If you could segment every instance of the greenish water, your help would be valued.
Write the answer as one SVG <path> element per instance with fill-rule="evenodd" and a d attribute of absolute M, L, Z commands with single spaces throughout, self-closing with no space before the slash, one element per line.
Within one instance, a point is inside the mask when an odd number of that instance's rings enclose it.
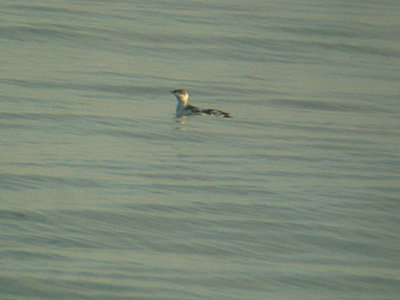
<path fill-rule="evenodd" d="M 293 1 L 285 3 L 226 1 L 56 1 L 3 1 L 0 5 L 0 229 L 0 299 L 398 299 L 400 295 L 399 210 L 400 181 L 399 20 L 400 4 L 395 1 L 328 1 Z M 176 101 L 169 91 L 177 88 L 187 88 L 194 104 L 204 107 L 215 107 L 231 113 L 234 119 L 199 117 L 176 120 L 174 116 Z"/>

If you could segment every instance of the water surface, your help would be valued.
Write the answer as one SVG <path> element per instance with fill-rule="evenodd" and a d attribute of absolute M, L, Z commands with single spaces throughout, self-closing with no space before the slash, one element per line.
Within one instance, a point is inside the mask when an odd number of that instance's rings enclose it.
<path fill-rule="evenodd" d="M 399 22 L 400 6 L 397 1 L 291 1 L 284 3 L 229 1 L 182 1 L 3 1 L 0 5 L 0 104 L 0 221 L 2 234 L 0 240 L 0 296 L 5 299 L 397 299 L 400 295 L 399 210 L 400 181 Z M 176 101 L 169 91 L 177 88 L 187 88 L 195 105 L 230 111 L 234 119 L 198 117 L 176 120 L 174 116 Z"/>

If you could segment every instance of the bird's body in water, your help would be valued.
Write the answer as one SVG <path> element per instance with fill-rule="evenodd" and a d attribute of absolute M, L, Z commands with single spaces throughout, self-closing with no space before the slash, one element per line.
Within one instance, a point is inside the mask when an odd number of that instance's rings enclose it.
<path fill-rule="evenodd" d="M 179 117 L 187 116 L 192 115 L 204 115 L 217 116 L 226 118 L 230 118 L 232 117 L 229 113 L 216 109 L 202 109 L 198 107 L 192 105 L 189 101 L 189 95 L 185 90 L 181 89 L 177 89 L 177 90 L 170 91 L 177 97 L 178 103 L 176 110 L 176 116 Z"/>

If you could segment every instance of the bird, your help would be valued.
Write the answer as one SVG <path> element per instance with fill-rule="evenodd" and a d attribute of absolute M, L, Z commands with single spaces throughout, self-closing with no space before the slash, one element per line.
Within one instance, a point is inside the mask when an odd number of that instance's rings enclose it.
<path fill-rule="evenodd" d="M 217 116 L 227 118 L 232 118 L 232 117 L 229 113 L 216 109 L 203 109 L 192 105 L 189 101 L 189 95 L 187 91 L 183 89 L 177 89 L 169 92 L 173 94 L 176 96 L 178 103 L 176 109 L 176 117 L 180 118 L 180 117 L 192 115 L 204 115 Z"/>

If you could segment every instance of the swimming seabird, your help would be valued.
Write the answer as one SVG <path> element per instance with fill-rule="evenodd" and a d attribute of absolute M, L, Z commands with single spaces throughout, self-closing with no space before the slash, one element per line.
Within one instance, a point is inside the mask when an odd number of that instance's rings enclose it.
<path fill-rule="evenodd" d="M 192 105 L 189 101 L 189 94 L 183 89 L 177 89 L 170 92 L 176 96 L 178 103 L 176 110 L 176 116 L 179 117 L 191 115 L 203 115 L 218 116 L 227 118 L 231 118 L 232 117 L 229 113 L 221 111 L 222 110 L 212 109 L 202 109 Z"/>

